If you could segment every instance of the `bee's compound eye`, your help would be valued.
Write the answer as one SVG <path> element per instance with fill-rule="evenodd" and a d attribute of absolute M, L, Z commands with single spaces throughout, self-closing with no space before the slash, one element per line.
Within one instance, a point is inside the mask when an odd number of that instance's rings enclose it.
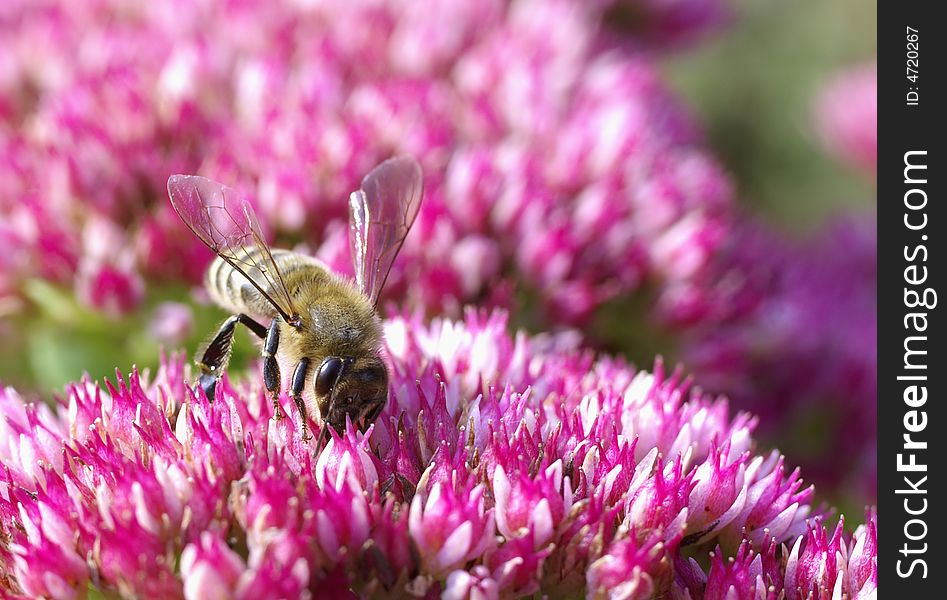
<path fill-rule="evenodd" d="M 342 359 L 338 357 L 327 357 L 320 367 L 315 380 L 315 391 L 318 396 L 323 397 L 328 396 L 337 381 L 342 369 L 343 363 Z"/>

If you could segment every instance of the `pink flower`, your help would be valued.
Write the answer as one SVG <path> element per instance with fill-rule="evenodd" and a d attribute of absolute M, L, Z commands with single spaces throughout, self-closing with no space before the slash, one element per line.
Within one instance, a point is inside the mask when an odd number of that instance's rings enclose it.
<path fill-rule="evenodd" d="M 708 600 L 724 600 L 728 598 L 750 598 L 760 600 L 776 600 L 782 591 L 782 573 L 776 558 L 776 544 L 771 540 L 760 553 L 755 552 L 748 542 L 743 542 L 738 549 L 736 556 L 726 559 L 718 546 L 712 554 L 709 573 L 705 576 L 691 558 L 690 568 L 680 568 L 686 575 L 679 580 L 678 585 L 684 582 L 688 576 L 695 577 L 689 582 L 690 588 L 685 591 L 677 586 L 675 597 L 702 597 Z"/>
<path fill-rule="evenodd" d="M 877 555 L 865 554 L 877 551 L 876 515 L 870 511 L 868 522 L 857 530 L 853 537 L 845 536 L 842 528 L 845 519 L 840 519 L 831 538 L 821 522 L 810 528 L 808 534 L 797 539 L 788 558 L 785 573 L 785 587 L 787 598 L 794 600 L 810 597 L 824 599 L 841 596 L 860 599 L 877 597 Z"/>
<path fill-rule="evenodd" d="M 188 600 L 201 599 L 223 599 L 231 597 L 241 575 L 245 569 L 243 561 L 238 555 L 228 548 L 224 541 L 207 532 L 201 534 L 199 543 L 192 543 L 182 550 L 180 570 L 184 589 L 184 595 Z"/>
<path fill-rule="evenodd" d="M 497 584 L 490 576 L 489 569 L 479 564 L 469 571 L 465 570 L 454 571 L 447 578 L 442 598 L 446 600 L 464 600 L 468 598 L 472 600 L 494 600 L 499 598 Z"/>
<path fill-rule="evenodd" d="M 143 299 L 143 282 L 139 275 L 131 270 L 130 266 L 122 265 L 116 266 L 101 264 L 84 263 L 80 265 L 76 284 L 78 297 L 92 307 L 110 315 L 117 315 L 128 313 Z"/>
<path fill-rule="evenodd" d="M 873 599 L 877 597 L 877 547 L 876 514 L 869 510 L 867 522 L 850 535 L 844 533 L 842 519 L 830 537 L 820 519 L 810 526 L 807 534 L 797 537 L 791 551 L 785 546 L 778 546 L 773 537 L 756 545 L 744 539 L 734 556 L 727 559 L 719 547 L 712 553 L 709 572 L 705 574 L 695 559 L 677 559 L 675 579 L 670 596 L 677 600 L 746 598 L 756 600 L 796 599 L 810 598 L 827 600 L 833 598 Z"/>
<path fill-rule="evenodd" d="M 149 323 L 149 331 L 154 339 L 168 346 L 176 346 L 184 341 L 191 333 L 193 325 L 193 314 L 191 308 L 185 304 L 173 302 L 165 302 L 156 307 Z"/>
<path fill-rule="evenodd" d="M 455 490 L 450 485 L 436 482 L 429 494 L 416 494 L 411 503 L 409 517 L 409 532 L 416 543 L 425 569 L 435 574 L 447 573 L 482 555 L 494 541 L 494 511 L 484 511 L 483 486 L 479 485 L 469 490 Z"/>
<path fill-rule="evenodd" d="M 502 466 L 498 465 L 493 476 L 493 490 L 497 512 L 497 528 L 507 538 L 520 537 L 525 534 L 530 534 L 537 547 L 543 545 L 551 539 L 557 525 L 571 508 L 571 490 L 568 480 L 563 481 L 561 461 L 548 466 L 541 476 L 529 477 L 522 474 L 511 481 Z"/>
<path fill-rule="evenodd" d="M 630 488 L 637 488 L 629 495 L 625 515 L 626 527 L 638 527 L 648 537 L 641 540 L 653 538 L 654 541 L 679 542 L 686 526 L 689 512 L 688 504 L 694 489 L 694 472 L 683 474 L 683 463 L 680 457 L 674 462 L 666 465 L 659 459 L 652 468 L 650 464 L 658 453 L 652 453 L 646 460 L 638 478 L 640 487 L 634 485 Z"/>
<path fill-rule="evenodd" d="M 367 443 L 367 438 L 370 432 L 364 437 L 347 432 L 343 435 L 331 435 L 324 449 L 320 454 L 315 466 L 315 476 L 318 483 L 321 487 L 330 486 L 338 490 L 347 484 L 363 490 L 370 490 L 378 481 L 378 475 L 374 460 Z"/>
<path fill-rule="evenodd" d="M 875 516 L 850 539 L 838 532 L 830 541 L 819 523 L 806 522 L 812 489 L 799 492 L 798 474 L 784 475 L 782 457 L 755 455 L 749 417 L 729 415 L 725 403 L 711 401 L 675 374 L 637 372 L 619 359 L 596 358 L 566 342 L 507 333 L 505 315 L 468 312 L 463 322 L 433 321 L 404 316 L 386 321 L 392 397 L 375 426 L 362 435 L 350 426 L 320 449 L 302 440 L 290 397 L 280 396 L 285 418 L 273 421 L 273 408 L 256 375 L 237 386 L 225 378 L 214 403 L 188 389 L 192 377 L 181 356 L 165 360 L 152 381 L 135 373 L 100 388 L 86 380 L 66 388 L 66 396 L 56 408 L 25 403 L 11 388 L 0 393 L 0 532 L 8 542 L 0 550 L 4 593 L 78 597 L 91 585 L 104 593 L 155 597 L 296 596 L 306 593 L 357 596 L 412 594 L 483 598 L 535 594 L 630 598 L 748 588 L 783 578 L 786 591 L 836 589 L 868 598 L 877 580 Z M 682 556 L 697 554 L 718 544 L 709 576 Z M 735 563 L 719 563 L 725 552 L 736 552 Z"/>
<path fill-rule="evenodd" d="M 819 95 L 816 102 L 816 121 L 823 143 L 835 155 L 846 162 L 874 176 L 877 168 L 877 65 L 874 62 L 842 72 L 829 81 Z"/>
<path fill-rule="evenodd" d="M 638 544 L 636 533 L 632 531 L 629 535 L 611 544 L 603 556 L 591 564 L 587 574 L 588 587 L 587 598 L 607 598 L 611 600 L 642 600 L 653 597 L 667 587 L 671 572 L 671 564 L 667 557 L 664 544 L 652 536 L 645 544 Z"/>
<path fill-rule="evenodd" d="M 686 38 L 723 12 L 719 0 L 648 2 L 631 7 L 640 20 L 629 27 L 636 42 L 619 44 L 606 24 L 629 9 L 626 3 L 543 0 L 438 1 L 422 10 L 398 2 L 237 4 L 215 0 L 198 8 L 184 1 L 133 10 L 114 0 L 83 0 L 68 7 L 16 8 L 1 26 L 10 49 L 8 76 L 0 78 L 0 111 L 9 112 L 13 126 L 0 137 L 0 221 L 25 221 L 16 261 L 0 262 L 0 294 L 19 297 L 22 261 L 43 265 L 42 277 L 74 286 L 87 305 L 114 314 L 132 309 L 147 290 L 168 280 L 197 284 L 211 256 L 178 221 L 164 198 L 165 181 L 172 172 L 201 172 L 247 193 L 276 242 L 303 242 L 341 272 L 349 271 L 344 198 L 371 167 L 390 154 L 415 154 L 424 166 L 427 191 L 420 217 L 389 280 L 386 295 L 432 313 L 460 314 L 465 304 L 509 307 L 526 291 L 556 324 L 583 324 L 605 300 L 637 293 L 647 279 L 668 287 L 686 282 L 717 251 L 733 194 L 729 178 L 703 148 L 691 120 L 664 84 L 649 51 L 636 41 Z M 78 241 L 87 224 L 107 221 L 122 230 L 123 255 L 104 260 Z"/>
<path fill-rule="evenodd" d="M 520 537 L 508 540 L 494 551 L 488 554 L 484 559 L 487 565 L 491 570 L 491 576 L 497 583 L 497 587 L 504 593 L 516 596 L 522 596 L 535 593 L 541 589 L 540 583 L 546 562 L 556 547 L 552 544 L 537 549 L 528 537 Z"/>
<path fill-rule="evenodd" d="M 802 484 L 798 468 L 786 476 L 784 470 L 785 458 L 774 451 L 768 456 L 756 456 L 746 466 L 746 496 L 741 508 L 721 534 L 721 539 L 732 548 L 740 536 L 746 536 L 756 544 L 761 545 L 768 539 L 784 539 L 801 535 L 803 520 L 810 516 L 810 506 L 814 493 L 813 485 L 800 490 Z"/>

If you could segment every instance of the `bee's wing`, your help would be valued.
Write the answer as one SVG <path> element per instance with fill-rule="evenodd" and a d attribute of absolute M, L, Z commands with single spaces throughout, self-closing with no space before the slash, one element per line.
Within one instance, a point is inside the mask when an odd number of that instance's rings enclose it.
<path fill-rule="evenodd" d="M 265 241 L 258 221 L 251 205 L 230 188 L 204 177 L 185 175 L 174 175 L 168 179 L 168 190 L 172 205 L 189 229 L 217 255 L 246 277 L 274 307 L 288 323 L 298 316 L 282 276 Z"/>
<path fill-rule="evenodd" d="M 410 157 L 397 157 L 386 160 L 370 172 L 363 180 L 359 190 L 350 195 L 350 241 L 357 286 L 375 305 L 396 257 L 418 213 L 422 196 L 423 182 L 421 167 L 416 160 Z"/>

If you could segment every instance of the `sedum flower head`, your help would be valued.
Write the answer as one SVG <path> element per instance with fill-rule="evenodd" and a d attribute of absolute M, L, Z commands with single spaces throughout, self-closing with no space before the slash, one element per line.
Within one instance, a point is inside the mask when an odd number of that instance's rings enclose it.
<path fill-rule="evenodd" d="M 28 264 L 41 265 L 40 276 L 74 288 L 85 304 L 109 313 L 127 312 L 143 298 L 143 282 L 198 281 L 211 256 L 179 222 L 164 197 L 169 172 L 199 172 L 237 187 L 251 197 L 269 231 L 317 252 L 339 270 L 350 271 L 344 198 L 372 166 L 394 153 L 416 155 L 425 167 L 427 192 L 418 221 L 389 282 L 389 292 L 437 313 L 470 303 L 510 305 L 513 282 L 529 289 L 562 322 L 583 322 L 605 299 L 638 291 L 645 279 L 685 281 L 719 246 L 732 193 L 728 177 L 701 146 L 693 124 L 663 84 L 650 53 L 635 44 L 610 44 L 609 11 L 627 5 L 649 17 L 647 23 L 684 23 L 692 16 L 716 12 L 719 1 L 578 3 L 573 0 L 439 0 L 421 7 L 394 1 L 169 2 L 135 8 L 117 0 L 83 0 L 66 5 L 17 2 L 0 26 L 10 53 L 0 78 L 0 110 L 8 113 L 0 132 L 0 220 L 18 225 L 0 233 L 17 251 L 0 262 L 0 292 L 16 299 L 23 279 L 36 275 Z M 90 231 L 108 227 L 110 245 L 123 251 L 100 253 L 86 241 Z"/>
<path fill-rule="evenodd" d="M 694 559 L 679 562 L 671 597 L 681 600 L 699 598 L 710 600 L 740 599 L 773 600 L 784 598 L 793 600 L 847 598 L 862 600 L 877 598 L 877 518 L 874 511 L 869 511 L 867 522 L 850 535 L 844 534 L 842 518 L 832 534 L 818 518 L 805 534 L 797 538 L 791 550 L 785 545 L 779 546 L 773 537 L 761 544 L 754 544 L 744 539 L 734 556 L 726 557 L 718 547 L 712 554 L 709 570 L 705 573 Z"/>
<path fill-rule="evenodd" d="M 55 408 L 26 402 L 10 387 L 0 393 L 0 580 L 7 594 L 80 598 L 90 588 L 128 596 L 204 598 L 312 597 L 317 596 L 501 598 L 537 593 L 633 598 L 745 586 L 779 577 L 785 590 L 872 589 L 876 578 L 874 517 L 850 539 L 839 531 L 829 540 L 819 522 L 809 521 L 811 488 L 801 491 L 797 472 L 786 475 L 779 455 L 757 455 L 751 436 L 754 421 L 695 390 L 678 373 L 666 374 L 659 360 L 651 374 L 614 359 L 596 357 L 553 338 L 508 334 L 504 314 L 468 312 L 463 321 L 433 321 L 403 315 L 386 321 L 387 350 L 391 363 L 391 398 L 380 419 L 366 432 L 331 432 L 323 449 L 301 440 L 290 398 L 281 397 L 286 418 L 273 421 L 271 404 L 256 376 L 240 384 L 224 379 L 214 404 L 189 389 L 190 373 L 181 356 L 166 360 L 154 376 L 135 372 L 102 388 L 87 380 L 72 384 Z M 684 558 L 718 545 L 715 557 L 734 556 L 733 562 L 712 566 L 708 575 Z"/>

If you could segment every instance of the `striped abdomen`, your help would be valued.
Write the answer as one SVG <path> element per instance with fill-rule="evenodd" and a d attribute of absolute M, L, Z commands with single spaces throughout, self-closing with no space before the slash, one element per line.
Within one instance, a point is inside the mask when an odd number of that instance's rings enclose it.
<path fill-rule="evenodd" d="M 210 266 L 206 274 L 205 285 L 213 301 L 223 308 L 235 313 L 244 313 L 257 316 L 275 316 L 277 311 L 256 287 L 242 274 L 221 258 L 217 257 Z M 325 265 L 317 259 L 301 254 L 285 250 L 272 249 L 270 253 L 292 294 L 293 287 L 290 283 L 297 280 L 302 271 L 311 271 L 315 269 L 328 276 Z M 249 247 L 242 251 L 233 253 L 242 259 L 240 265 L 263 289 L 267 294 L 274 298 L 279 298 L 256 265 L 265 264 L 261 259 L 261 250 L 256 247 Z M 276 281 L 275 275 L 270 275 L 269 280 Z"/>

